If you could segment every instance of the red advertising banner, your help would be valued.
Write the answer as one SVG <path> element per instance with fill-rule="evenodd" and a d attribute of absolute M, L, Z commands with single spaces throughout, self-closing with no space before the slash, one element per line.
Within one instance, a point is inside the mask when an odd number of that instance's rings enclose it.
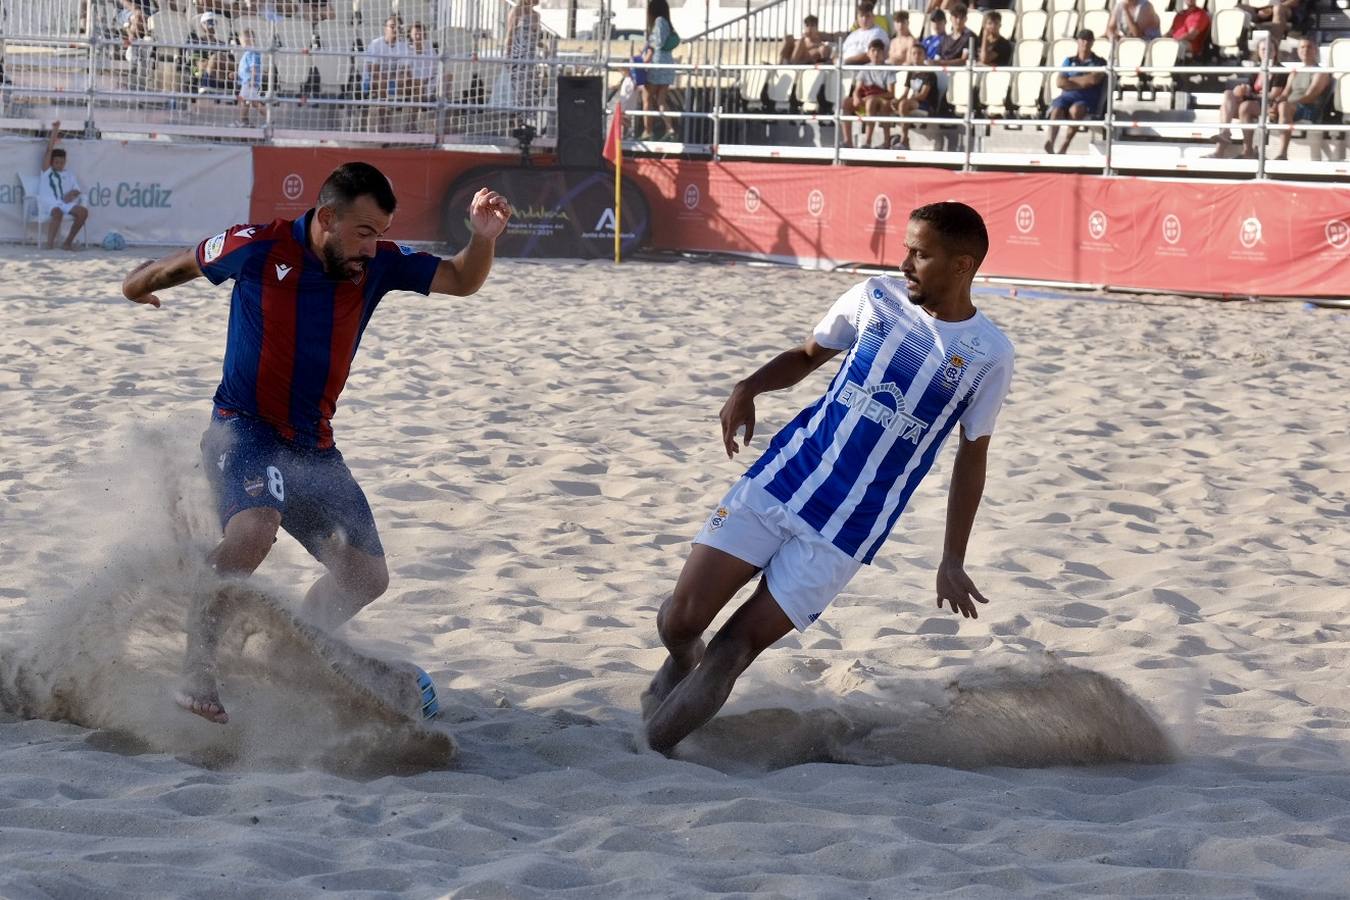
<path fill-rule="evenodd" d="M 989 227 L 991 248 L 981 272 L 987 275 L 1164 291 L 1273 296 L 1350 296 L 1350 188 L 1286 184 L 1110 178 L 1058 173 L 955 173 L 944 170 L 766 163 L 639 159 L 631 168 L 652 208 L 653 244 L 658 249 L 729 252 L 811 264 L 897 267 L 901 262 L 909 210 L 939 200 L 960 200 L 980 211 Z"/>

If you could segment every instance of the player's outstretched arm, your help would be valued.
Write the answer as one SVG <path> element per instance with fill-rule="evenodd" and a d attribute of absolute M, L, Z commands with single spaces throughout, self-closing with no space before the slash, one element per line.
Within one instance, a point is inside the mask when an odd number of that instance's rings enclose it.
<path fill-rule="evenodd" d="M 505 229 L 513 210 L 505 197 L 484 187 L 478 191 L 471 200 L 469 211 L 471 234 L 470 242 L 453 257 L 440 262 L 431 284 L 431 292 L 459 296 L 469 296 L 479 289 L 489 274 L 495 254 L 495 241 Z"/>
<path fill-rule="evenodd" d="M 964 562 L 969 537 L 984 488 L 990 437 L 986 435 L 972 441 L 965 438 L 963 428 L 954 465 L 949 493 L 943 554 L 936 578 L 937 606 L 941 608 L 944 602 L 949 603 L 953 612 L 960 612 L 963 617 L 978 618 L 975 603 L 989 603 L 988 599 L 981 594 L 964 570 Z"/>
<path fill-rule="evenodd" d="M 203 274 L 197 261 L 195 249 L 185 249 L 170 256 L 155 260 L 147 260 L 135 268 L 124 279 L 122 286 L 124 296 L 133 302 L 160 307 L 161 302 L 154 292 L 179 285 L 199 277 Z"/>
<path fill-rule="evenodd" d="M 744 442 L 747 446 L 752 438 L 755 422 L 754 398 L 760 394 L 793 386 L 837 354 L 840 350 L 824 347 L 811 338 L 802 345 L 779 354 L 746 379 L 737 384 L 719 414 L 724 445 L 730 459 L 740 450 L 735 438 L 738 431 L 744 426 Z"/>

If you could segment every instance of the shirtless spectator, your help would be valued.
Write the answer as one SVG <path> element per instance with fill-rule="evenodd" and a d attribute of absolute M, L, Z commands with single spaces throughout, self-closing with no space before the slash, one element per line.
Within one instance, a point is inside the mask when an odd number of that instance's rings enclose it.
<path fill-rule="evenodd" d="M 847 117 L 858 115 L 870 117 L 891 115 L 894 109 L 894 91 L 897 75 L 892 71 L 870 69 L 856 72 L 852 92 L 843 101 L 842 114 Z M 877 37 L 868 47 L 867 64 L 874 66 L 883 66 L 886 62 L 887 41 Z M 864 125 L 863 146 L 870 146 L 877 122 L 869 120 Z M 845 127 L 842 134 L 842 146 L 851 147 L 851 124 Z M 889 144 L 890 134 L 890 124 L 883 124 L 885 144 Z"/>
<path fill-rule="evenodd" d="M 888 46 L 890 37 L 876 22 L 873 14 L 874 4 L 865 0 L 856 9 L 855 29 L 845 37 L 841 50 L 844 65 L 860 65 L 869 63 L 869 49 L 872 42 L 880 39 L 883 43 L 883 47 Z"/>
<path fill-rule="evenodd" d="M 911 31 L 909 25 L 909 11 L 897 11 L 893 16 L 897 31 L 891 40 L 888 53 L 887 62 L 892 65 L 906 65 L 910 56 L 910 49 L 917 45 L 917 38 Z"/>
<path fill-rule="evenodd" d="M 795 38 L 791 35 L 785 36 L 784 43 L 780 51 L 779 60 L 780 64 L 809 65 L 830 62 L 833 52 L 833 45 L 818 29 L 818 17 L 812 14 L 804 17 L 801 38 Z"/>
<path fill-rule="evenodd" d="M 1187 6 L 1176 14 L 1169 36 L 1179 41 L 1181 45 L 1181 59 L 1193 62 L 1204 60 L 1209 54 L 1210 44 L 1211 16 L 1199 3 L 1199 0 L 1185 0 Z"/>
<path fill-rule="evenodd" d="M 977 61 L 980 65 L 998 67 L 1008 66 L 1012 63 L 1014 51 L 1012 43 L 1001 35 L 999 30 L 1002 22 L 1001 14 L 997 11 L 991 11 L 985 14 L 978 48 Z"/>

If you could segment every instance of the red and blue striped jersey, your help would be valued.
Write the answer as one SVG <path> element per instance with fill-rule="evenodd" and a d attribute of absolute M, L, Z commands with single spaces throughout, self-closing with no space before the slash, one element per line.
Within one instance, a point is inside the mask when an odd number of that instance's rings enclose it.
<path fill-rule="evenodd" d="M 213 285 L 234 278 L 222 380 L 213 400 L 219 414 L 252 416 L 268 423 L 286 440 L 305 447 L 326 448 L 334 446 L 331 420 L 362 335 L 380 299 L 389 291 L 406 290 L 428 295 L 440 258 L 383 240 L 359 278 L 334 280 L 325 273 L 322 260 L 308 247 L 307 234 L 312 211 L 297 220 L 278 220 L 266 225 L 238 225 L 202 242 L 196 249 L 197 263 Z"/>

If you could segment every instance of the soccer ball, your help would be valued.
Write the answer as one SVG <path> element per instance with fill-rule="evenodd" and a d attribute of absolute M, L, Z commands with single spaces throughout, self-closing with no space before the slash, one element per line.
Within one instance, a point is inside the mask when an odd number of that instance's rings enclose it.
<path fill-rule="evenodd" d="M 102 242 L 102 246 L 105 250 L 112 251 L 120 251 L 126 249 L 126 242 L 122 235 L 114 231 L 107 233 Z"/>

